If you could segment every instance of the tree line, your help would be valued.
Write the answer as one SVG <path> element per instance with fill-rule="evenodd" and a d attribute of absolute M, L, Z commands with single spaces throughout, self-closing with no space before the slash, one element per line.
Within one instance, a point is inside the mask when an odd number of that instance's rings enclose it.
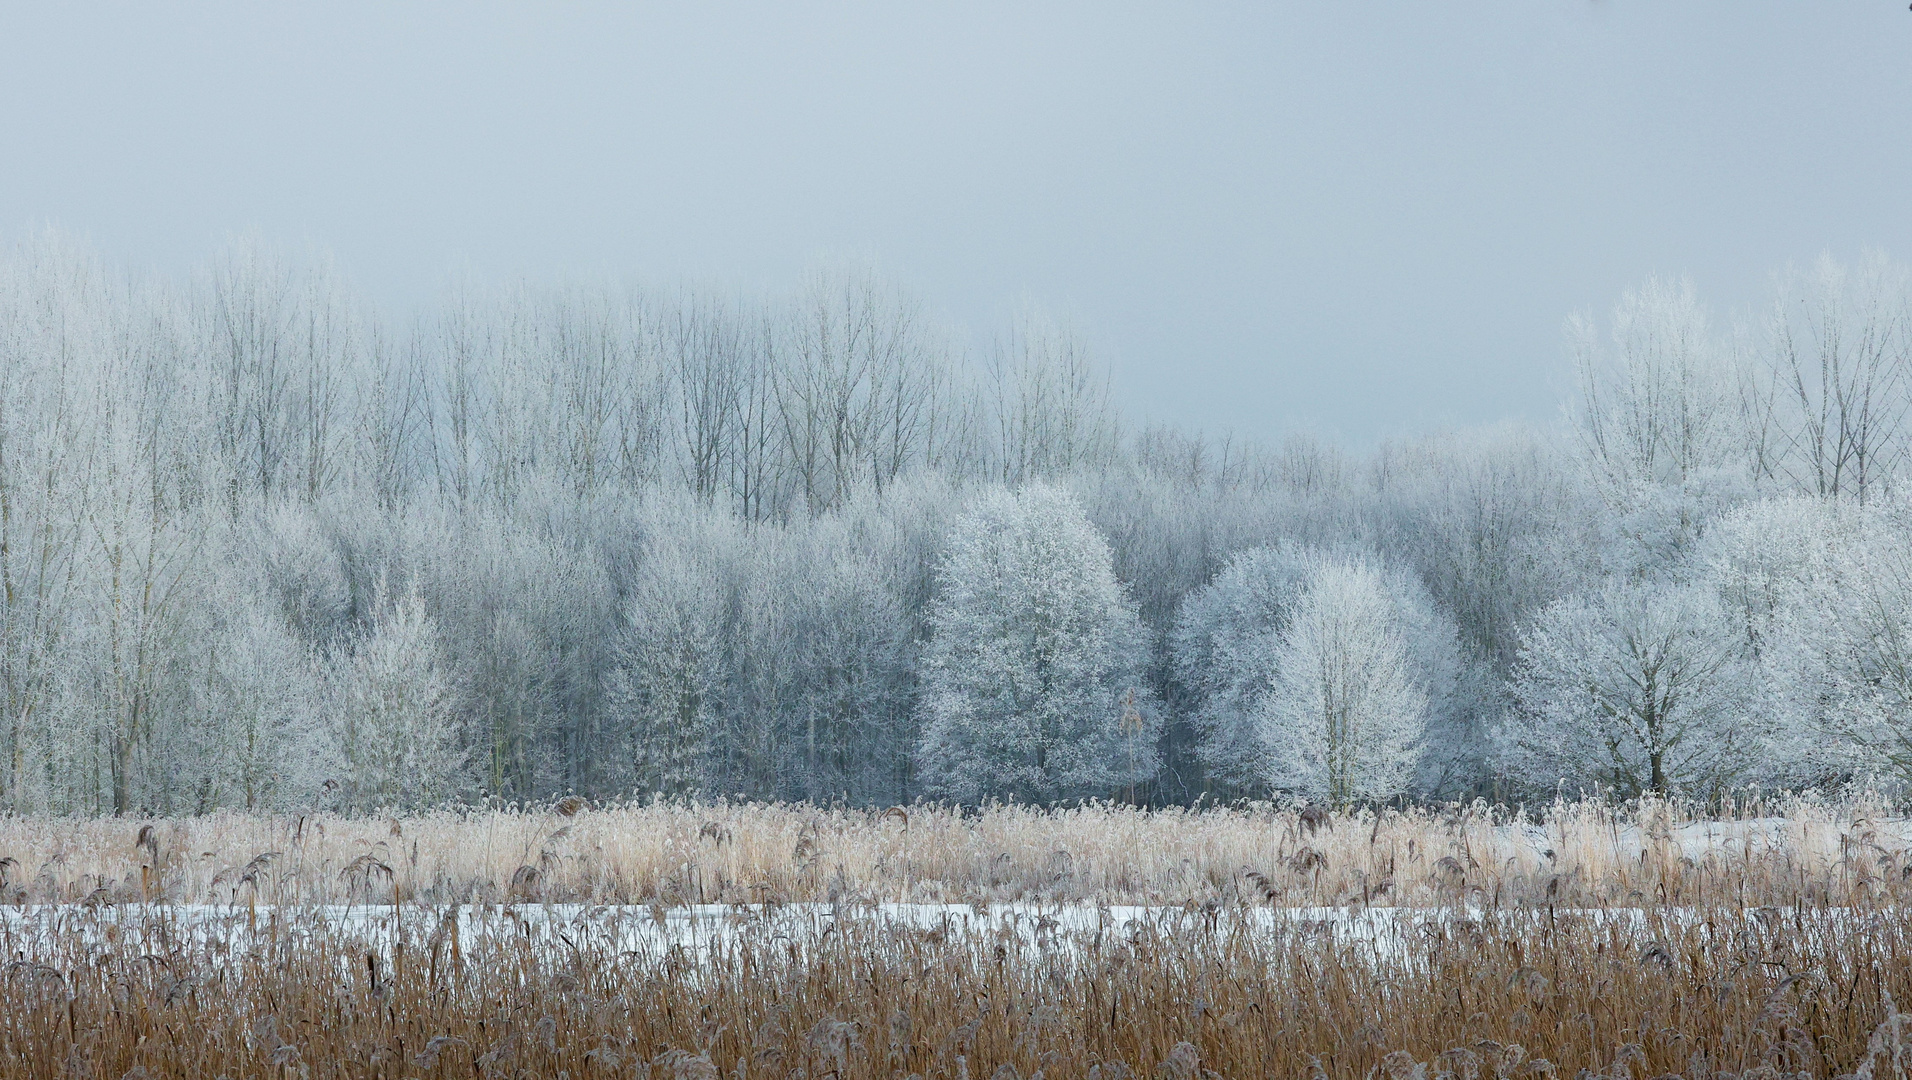
<path fill-rule="evenodd" d="M 1126 422 L 1083 339 L 1031 312 L 980 345 L 958 336 L 897 285 L 861 267 L 821 269 L 774 297 L 686 287 L 465 288 L 411 321 L 385 319 L 322 263 L 292 263 L 239 243 L 191 275 L 134 275 L 56 237 L 35 236 L 0 257 L 0 812 L 167 813 L 322 806 L 355 811 L 459 801 L 695 796 L 825 801 L 1305 798 L 1316 801 L 1547 795 L 1561 789 L 1710 794 L 1742 786 L 1896 782 L 1912 775 L 1912 507 L 1904 489 L 1912 404 L 1912 291 L 1904 268 L 1880 256 L 1780 273 L 1767 310 L 1716 326 L 1688 284 L 1651 278 L 1604 317 L 1569 320 L 1573 398 L 1562 421 L 1395 438 L 1362 455 L 1304 436 L 1265 444 Z"/>

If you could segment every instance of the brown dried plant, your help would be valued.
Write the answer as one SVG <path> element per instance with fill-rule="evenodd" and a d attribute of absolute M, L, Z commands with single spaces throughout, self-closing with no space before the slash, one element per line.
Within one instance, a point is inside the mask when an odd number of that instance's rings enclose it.
<path fill-rule="evenodd" d="M 160 908 L 49 908 L 0 923 L 0 1002 L 0 1077 L 596 1077 L 809 1078 L 1302 1077 L 1444 1080 L 1561 1077 L 1710 1080 L 1903 1076 L 1912 1062 L 1897 1001 L 1912 995 L 1912 921 L 1896 910 L 1688 908 L 1626 912 L 1519 910 L 1404 912 L 1355 933 L 1248 907 L 1220 906 L 1117 926 L 1052 927 L 1033 935 L 1005 926 L 931 932 L 873 917 L 813 921 L 746 916 L 693 952 L 680 943 L 630 946 L 628 915 L 610 910 L 539 921 L 498 907 L 475 913 L 417 907 L 352 923 L 313 909 L 186 917 Z"/>
<path fill-rule="evenodd" d="M 240 880 L 256 903 L 497 902 L 514 898 L 513 883 L 535 870 L 540 899 L 595 903 L 740 903 L 844 900 L 949 903 L 1031 901 L 1103 904 L 1176 904 L 1250 896 L 1293 906 L 1554 903 L 1563 906 L 1728 902 L 1745 906 L 1894 903 L 1912 884 L 1912 829 L 1877 805 L 1788 799 L 1727 809 L 1654 802 L 1624 808 L 1596 801 L 1558 804 L 1529 819 L 1478 806 L 1328 812 L 1267 807 L 1147 811 L 1114 804 L 1055 810 L 1003 805 L 969 812 L 926 805 L 867 810 L 717 802 L 596 807 L 568 798 L 547 809 L 427 813 L 399 819 L 222 814 L 138 824 L 138 843 L 127 846 L 125 821 L 0 817 L 0 903 L 76 902 L 98 892 L 108 902 L 232 903 Z"/>

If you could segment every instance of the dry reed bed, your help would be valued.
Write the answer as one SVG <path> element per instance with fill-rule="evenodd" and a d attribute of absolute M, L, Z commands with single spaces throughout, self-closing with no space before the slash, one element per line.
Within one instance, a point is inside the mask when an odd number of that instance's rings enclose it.
<path fill-rule="evenodd" d="M 1622 808 L 1599 802 L 1558 803 L 1536 822 L 1475 807 L 1318 815 L 1266 807 L 1148 811 L 1108 805 L 1055 811 L 1002 805 L 975 812 L 920 806 L 873 811 L 753 804 L 671 804 L 593 809 L 573 801 L 536 810 L 431 813 L 399 818 L 227 814 L 153 821 L 0 817 L 0 903 L 165 901 L 183 903 L 495 902 L 513 900 L 680 904 L 820 901 L 964 903 L 1014 901 L 1168 904 L 1248 897 L 1283 905 L 1557 902 L 1584 906 L 1730 901 L 1747 905 L 1864 903 L 1901 894 L 1909 869 L 1905 825 L 1867 802 L 1828 804 L 1795 799 L 1707 816 L 1681 804 L 1650 802 Z"/>
<path fill-rule="evenodd" d="M 809 936 L 745 928 L 693 963 L 681 949 L 619 950 L 613 933 L 572 927 L 560 941 L 532 922 L 519 933 L 463 938 L 427 918 L 391 928 L 399 943 L 372 951 L 336 923 L 287 909 L 242 935 L 243 915 L 225 922 L 231 933 L 186 933 L 161 911 L 132 923 L 104 923 L 100 910 L 68 907 L 47 916 L 67 920 L 55 954 L 0 969 L 0 1077 L 640 1077 L 681 1080 L 899 1077 L 1206 1080 L 1210 1077 L 1484 1078 L 1557 1076 L 1727 1078 L 1900 1076 L 1904 1024 L 1889 1003 L 1912 1000 L 1912 921 L 1895 911 L 1713 909 L 1674 919 L 1651 913 L 1627 924 L 1530 908 L 1420 922 L 1405 920 L 1387 949 L 1339 940 L 1304 922 L 1241 922 L 1246 909 L 1218 906 L 1194 930 L 1138 925 L 1119 935 L 1061 931 L 1045 942 L 1014 934 L 947 935 L 852 918 Z"/>

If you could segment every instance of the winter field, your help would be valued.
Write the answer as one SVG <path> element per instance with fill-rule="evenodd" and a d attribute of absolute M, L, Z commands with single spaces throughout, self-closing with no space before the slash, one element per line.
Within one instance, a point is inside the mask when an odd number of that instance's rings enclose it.
<path fill-rule="evenodd" d="M 5 1013 L 0 1014 L 0 1076 L 169 1076 L 1128 1077 L 1652 1077 L 1897 1076 L 1904 1023 L 1894 1003 L 1912 1000 L 1912 921 L 1903 916 L 1912 825 L 1874 804 L 1786 799 L 1701 814 L 1685 803 L 1557 803 L 1535 821 L 1477 807 L 1315 815 L 1271 808 L 1145 811 L 1121 807 L 845 810 L 753 804 L 584 807 L 380 818 L 221 815 L 167 820 L 0 818 Z"/>
<path fill-rule="evenodd" d="M 48 238 L 0 257 L 0 1076 L 896 1078 L 1565 1077 L 1705 1080 L 1902 1075 L 1912 867 L 1912 422 L 1912 272 L 1879 256 L 1777 277 L 1771 318 L 1727 334 L 1685 283 L 1649 278 L 1604 319 L 1570 323 L 1573 394 L 1561 425 L 1433 434 L 1357 452 L 1298 436 L 1262 446 L 1125 419 L 1081 336 L 1030 315 L 975 349 L 942 336 L 907 292 L 862 269 L 818 271 L 792 292 L 731 302 L 690 289 L 502 290 L 391 323 L 332 276 L 241 245 L 197 277 L 144 278 Z"/>
<path fill-rule="evenodd" d="M 1357 4 L 1194 5 L 707 4 L 134 6 L 68 23 L 65 4 L 0 9 L 0 1044 L 3 1080 L 1912 1080 L 1912 266 L 1902 176 L 1912 171 L 1905 5 L 1547 4 Z"/>

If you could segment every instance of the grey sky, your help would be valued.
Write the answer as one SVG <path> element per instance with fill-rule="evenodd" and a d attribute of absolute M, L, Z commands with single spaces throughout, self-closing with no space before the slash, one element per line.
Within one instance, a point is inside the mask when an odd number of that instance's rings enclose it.
<path fill-rule="evenodd" d="M 1365 441 L 1393 432 L 1516 416 L 1551 418 L 1560 392 L 1561 322 L 1569 310 L 1604 308 L 1649 271 L 1690 274 L 1720 314 L 1757 302 L 1778 264 L 1876 247 L 1912 258 L 1912 14 L 1900 0 L 1698 3 L 1472 0 L 1464 3 L 669 5 L 132 5 L 91 10 L 17 3 L 0 12 L 0 226 L 14 235 L 49 221 L 136 265 L 187 266 L 235 231 L 326 248 L 371 295 L 396 308 L 429 302 L 455 272 L 549 280 L 614 274 L 783 287 L 825 254 L 866 254 L 960 324 L 984 332 L 1027 296 L 1086 330 L 1116 368 L 1119 398 L 1133 414 L 1265 437 L 1299 424 Z"/>

